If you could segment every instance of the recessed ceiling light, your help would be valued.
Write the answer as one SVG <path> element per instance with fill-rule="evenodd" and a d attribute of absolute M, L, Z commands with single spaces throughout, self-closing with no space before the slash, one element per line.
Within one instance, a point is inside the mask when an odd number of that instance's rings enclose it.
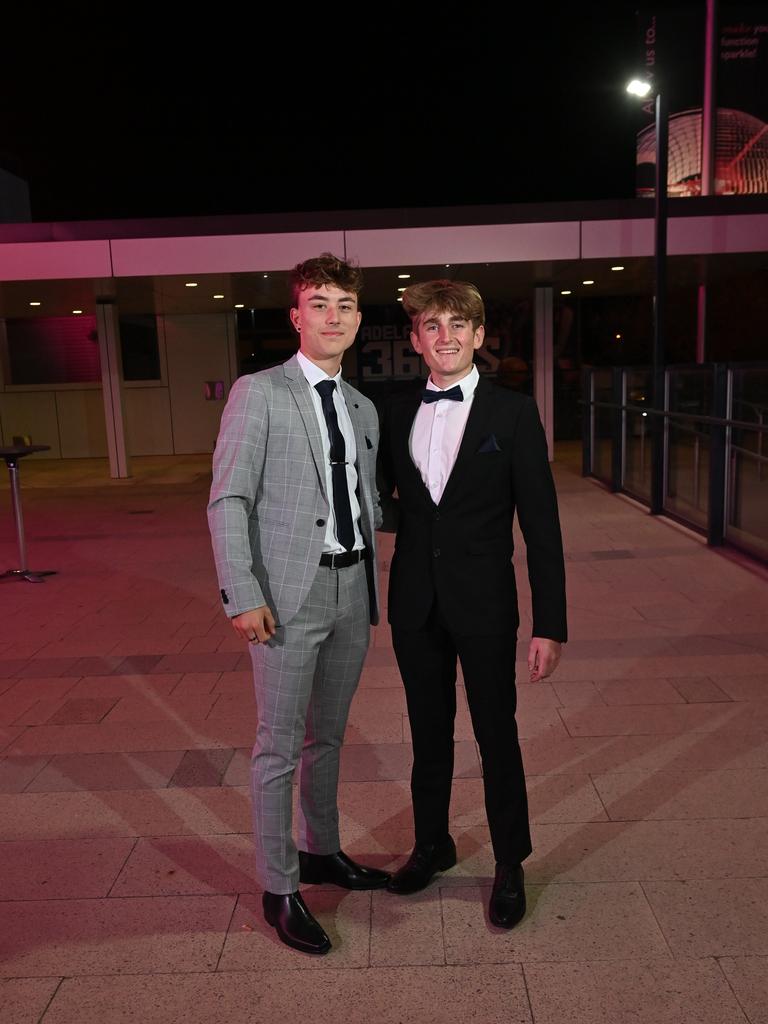
<path fill-rule="evenodd" d="M 622 271 L 625 269 L 624 266 L 618 265 L 614 266 L 612 266 L 611 269 L 613 271 Z"/>
<path fill-rule="evenodd" d="M 565 290 L 561 290 L 560 294 L 563 295 L 569 295 L 573 292 L 569 289 Z"/>
<path fill-rule="evenodd" d="M 583 285 L 592 285 L 595 283 L 594 280 L 585 280 L 581 283 L 583 283 Z"/>
<path fill-rule="evenodd" d="M 264 273 L 263 276 L 263 278 L 267 279 L 269 275 L 266 273 Z"/>
<path fill-rule="evenodd" d="M 403 302 L 403 300 L 402 296 L 399 296 L 397 299 L 398 302 Z"/>
<path fill-rule="evenodd" d="M 408 273 L 401 273 L 397 275 L 399 279 L 408 279 L 412 276 Z"/>
<path fill-rule="evenodd" d="M 445 264 L 445 268 L 450 268 L 451 265 L 449 264 Z"/>
<path fill-rule="evenodd" d="M 398 292 L 403 292 L 406 290 L 405 286 L 401 286 L 403 287 L 398 287 Z"/>
<path fill-rule="evenodd" d="M 213 297 L 213 299 L 224 299 L 225 296 L 222 294 L 214 294 Z"/>
<path fill-rule="evenodd" d="M 82 314 L 84 310 L 80 309 L 73 309 L 71 314 L 77 315 Z"/>
<path fill-rule="evenodd" d="M 621 333 L 617 333 L 615 336 L 616 340 L 620 340 L 622 339 L 622 335 Z"/>
<path fill-rule="evenodd" d="M 189 288 L 193 288 L 198 286 L 198 282 L 187 282 L 186 281 L 185 286 Z"/>
<path fill-rule="evenodd" d="M 235 304 L 235 309 L 240 309 L 244 308 L 244 304 Z"/>
<path fill-rule="evenodd" d="M 35 307 L 41 306 L 41 302 L 39 301 L 30 301 L 29 305 Z"/>

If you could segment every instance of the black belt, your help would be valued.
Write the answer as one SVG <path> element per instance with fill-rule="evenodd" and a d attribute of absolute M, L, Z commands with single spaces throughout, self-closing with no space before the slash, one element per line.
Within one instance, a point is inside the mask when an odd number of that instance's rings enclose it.
<path fill-rule="evenodd" d="M 320 560 L 320 566 L 336 569 L 344 568 L 358 563 L 368 558 L 368 550 L 364 548 L 341 553 L 322 553 Z"/>

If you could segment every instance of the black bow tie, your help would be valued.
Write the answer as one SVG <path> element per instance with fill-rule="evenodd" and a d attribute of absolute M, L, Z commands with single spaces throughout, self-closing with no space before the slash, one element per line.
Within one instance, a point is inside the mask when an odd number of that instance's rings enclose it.
<path fill-rule="evenodd" d="M 456 401 L 463 401 L 463 394 L 461 386 L 457 385 L 445 391 L 439 391 L 425 388 L 422 393 L 422 402 L 429 404 L 444 399 Z"/>

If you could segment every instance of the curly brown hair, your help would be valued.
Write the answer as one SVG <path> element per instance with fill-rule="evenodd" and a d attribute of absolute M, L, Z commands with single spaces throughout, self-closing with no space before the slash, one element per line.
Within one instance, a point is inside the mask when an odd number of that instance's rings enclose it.
<path fill-rule="evenodd" d="M 430 281 L 412 284 L 406 288 L 403 294 L 403 307 L 407 315 L 411 318 L 414 330 L 420 317 L 427 312 L 449 312 L 471 321 L 475 330 L 485 322 L 485 312 L 482 298 L 476 286 L 468 282 L 446 279 L 438 279 Z"/>
<path fill-rule="evenodd" d="M 292 307 L 297 307 L 300 292 L 312 286 L 330 285 L 359 296 L 363 286 L 362 273 L 359 266 L 348 261 L 343 260 L 328 251 L 298 264 L 291 271 L 290 279 Z"/>

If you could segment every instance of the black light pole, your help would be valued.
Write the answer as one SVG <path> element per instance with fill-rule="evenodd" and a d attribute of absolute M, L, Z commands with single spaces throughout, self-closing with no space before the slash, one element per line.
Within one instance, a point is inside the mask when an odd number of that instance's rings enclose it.
<path fill-rule="evenodd" d="M 651 431 L 652 447 L 650 493 L 650 512 L 657 515 L 663 511 L 664 488 L 664 448 L 666 432 L 663 414 L 665 406 L 665 342 L 664 329 L 666 310 L 667 276 L 667 219 L 668 137 L 668 121 L 666 100 L 662 90 L 657 88 L 655 100 L 655 204 L 654 227 L 654 328 L 651 364 L 653 409 L 657 411 L 651 415 Z M 645 97 L 651 92 L 651 82 L 634 79 L 627 87 L 627 91 L 636 96 Z"/>
<path fill-rule="evenodd" d="M 667 232 L 668 124 L 666 101 L 663 92 L 659 89 L 656 94 L 655 108 L 656 156 L 654 238 L 654 259 L 655 279 L 654 302 L 654 331 L 652 361 L 653 405 L 658 412 L 664 411 L 666 398 L 665 391 L 665 331 L 667 280 Z M 663 511 L 664 489 L 664 447 L 666 434 L 664 417 L 657 413 L 652 419 L 653 442 L 652 451 L 650 508 L 651 514 L 659 514 Z"/>

